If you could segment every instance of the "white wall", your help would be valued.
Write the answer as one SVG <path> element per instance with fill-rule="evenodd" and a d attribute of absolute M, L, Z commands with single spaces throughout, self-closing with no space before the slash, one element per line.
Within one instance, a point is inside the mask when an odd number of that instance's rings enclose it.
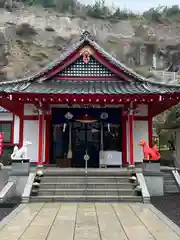
<path fill-rule="evenodd" d="M 0 113 L 0 121 L 12 121 L 13 119 L 13 114 L 11 113 Z"/>
<path fill-rule="evenodd" d="M 148 116 L 148 105 L 144 104 L 139 104 L 137 108 L 138 112 L 134 115 L 139 116 Z"/>
<path fill-rule="evenodd" d="M 15 144 L 19 144 L 19 129 L 20 125 L 19 127 L 20 122 L 19 117 L 15 115 L 14 122 L 14 141 L 13 139 L 14 143 Z"/>
<path fill-rule="evenodd" d="M 138 146 L 139 143 L 141 139 L 145 140 L 149 145 L 149 141 L 148 126 L 148 121 L 134 121 L 134 158 L 135 162 L 142 162 L 143 158 L 143 152 L 142 147 Z"/>
<path fill-rule="evenodd" d="M 143 158 L 143 152 L 141 147 L 139 146 L 138 145 L 141 139 L 145 140 L 148 144 L 149 143 L 148 130 L 148 121 L 134 121 L 133 127 L 134 129 L 134 161 L 137 162 L 142 162 Z M 129 137 L 128 120 L 126 123 L 126 127 L 127 145 L 127 160 L 129 163 Z"/>
<path fill-rule="evenodd" d="M 28 157 L 30 158 L 31 162 L 36 162 L 38 159 L 38 121 L 32 120 L 25 120 L 24 123 L 24 131 L 23 135 L 25 139 L 26 137 L 30 142 L 31 140 L 32 144 L 28 149 Z"/>
<path fill-rule="evenodd" d="M 30 115 L 28 116 L 37 115 L 34 110 L 35 110 L 35 106 L 32 104 L 25 104 L 24 107 L 24 114 L 25 116 Z"/>
<path fill-rule="evenodd" d="M 31 162 L 37 162 L 38 160 L 38 137 L 39 129 L 38 120 L 25 120 L 24 123 L 24 138 L 27 138 L 30 142 L 31 140 L 32 144 L 28 149 L 28 157 L 29 157 Z M 45 142 L 46 130 L 45 132 L 46 120 L 44 123 L 44 142 L 43 151 L 44 149 L 43 156 L 43 163 L 45 160 Z"/>

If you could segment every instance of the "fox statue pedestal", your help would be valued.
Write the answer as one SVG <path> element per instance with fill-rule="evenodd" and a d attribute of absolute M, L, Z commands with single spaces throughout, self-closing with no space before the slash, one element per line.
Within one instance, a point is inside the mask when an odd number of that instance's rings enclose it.
<path fill-rule="evenodd" d="M 157 161 L 151 160 L 143 160 L 143 171 L 147 171 L 160 172 L 160 162 L 158 159 Z"/>
<path fill-rule="evenodd" d="M 30 169 L 30 161 L 28 157 L 27 156 L 27 149 L 32 143 L 26 139 L 25 139 L 23 143 L 23 145 L 19 150 L 17 146 L 15 146 L 12 155 L 11 153 L 12 165 L 12 169 L 11 176 L 25 176 L 29 175 Z"/>
<path fill-rule="evenodd" d="M 18 197 L 22 198 L 26 184 L 27 184 L 28 178 L 30 174 L 30 161 L 28 157 L 27 156 L 27 149 L 32 143 L 26 139 L 24 139 L 23 145 L 20 149 L 16 146 L 15 145 L 12 155 L 11 153 L 12 165 L 12 169 L 9 177 L 8 182 L 12 182 L 15 189 L 15 193 L 14 191 L 11 195 L 11 197 Z"/>
<path fill-rule="evenodd" d="M 18 176 L 16 175 L 21 176 L 19 175 L 24 176 L 28 176 L 30 172 L 30 160 L 28 159 L 15 159 L 17 160 L 12 160 L 12 168 L 11 177 L 12 175 L 14 176 Z"/>
<path fill-rule="evenodd" d="M 156 145 L 154 145 L 151 149 L 148 145 L 145 140 L 141 140 L 139 144 L 139 146 L 141 146 L 143 150 L 144 157 L 143 164 L 143 173 L 146 183 L 148 189 L 150 194 L 150 196 L 160 196 L 164 195 L 164 181 L 163 174 L 160 170 L 160 157 L 161 157 L 158 149 Z"/>

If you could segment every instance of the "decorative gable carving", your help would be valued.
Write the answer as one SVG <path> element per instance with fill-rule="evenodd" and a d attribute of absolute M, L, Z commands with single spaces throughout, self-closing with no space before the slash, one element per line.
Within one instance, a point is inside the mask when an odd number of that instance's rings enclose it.
<path fill-rule="evenodd" d="M 86 77 L 103 77 L 114 76 L 114 73 L 113 73 L 108 69 L 104 66 L 91 55 L 86 52 L 80 56 L 77 60 L 65 68 L 65 69 L 56 75 L 60 77 L 67 76 L 71 77 L 72 76 L 81 77 L 85 76 Z"/>

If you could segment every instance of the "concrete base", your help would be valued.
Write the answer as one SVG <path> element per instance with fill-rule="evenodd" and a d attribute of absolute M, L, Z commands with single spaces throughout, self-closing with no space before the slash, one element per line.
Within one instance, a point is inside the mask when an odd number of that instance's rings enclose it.
<path fill-rule="evenodd" d="M 14 182 L 8 182 L 0 192 L 0 203 L 4 203 L 5 202 L 11 198 L 16 196 L 16 186 Z"/>
<path fill-rule="evenodd" d="M 146 203 L 150 203 L 150 193 L 149 193 L 147 185 L 144 177 L 142 173 L 136 173 L 136 176 L 139 184 L 141 188 L 142 198 L 143 196 L 143 202 Z"/>
<path fill-rule="evenodd" d="M 30 202 L 29 201 L 29 200 L 31 192 L 32 187 L 34 180 L 34 179 L 36 175 L 35 173 L 30 173 L 29 177 L 28 178 L 25 186 L 24 191 L 22 195 L 21 201 L 24 203 Z"/>
<path fill-rule="evenodd" d="M 147 171 L 160 172 L 160 162 L 159 161 L 157 162 L 147 161 L 143 161 L 143 171 Z"/>
<path fill-rule="evenodd" d="M 9 182 L 14 182 L 16 187 L 16 193 L 14 197 L 21 197 L 24 191 L 24 189 L 26 185 L 28 177 L 29 176 L 10 176 L 9 178 Z"/>
<path fill-rule="evenodd" d="M 164 195 L 164 182 L 163 173 L 159 172 L 144 171 L 144 175 L 143 173 L 145 179 L 148 190 L 150 194 L 150 196 L 160 196 Z"/>
<path fill-rule="evenodd" d="M 29 159 L 23 159 L 25 160 L 19 159 L 21 160 L 13 160 L 12 163 L 12 172 L 9 174 L 12 176 L 28 176 L 30 172 L 30 163 Z"/>

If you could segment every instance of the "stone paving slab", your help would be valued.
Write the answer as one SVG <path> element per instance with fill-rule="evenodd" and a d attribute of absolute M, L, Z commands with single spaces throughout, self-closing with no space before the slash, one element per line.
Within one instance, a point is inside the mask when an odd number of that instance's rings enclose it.
<path fill-rule="evenodd" d="M 30 204 L 24 204 L 22 209 L 15 214 L 12 213 L 12 217 L 9 216 L 8 220 L 0 229 L 0 240 L 57 240 L 61 239 L 72 240 L 151 240 L 180 240 L 180 229 L 171 221 L 150 204 L 132 203 L 133 204 L 119 203 L 32 203 Z"/>

